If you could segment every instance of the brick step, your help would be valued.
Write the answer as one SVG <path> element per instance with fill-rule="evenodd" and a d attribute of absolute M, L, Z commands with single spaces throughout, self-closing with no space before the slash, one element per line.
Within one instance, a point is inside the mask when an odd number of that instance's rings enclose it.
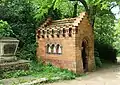
<path fill-rule="evenodd" d="M 17 60 L 19 61 L 10 62 L 0 63 L 0 70 L 6 71 L 17 70 L 28 70 L 29 69 L 30 61 L 24 60 Z"/>

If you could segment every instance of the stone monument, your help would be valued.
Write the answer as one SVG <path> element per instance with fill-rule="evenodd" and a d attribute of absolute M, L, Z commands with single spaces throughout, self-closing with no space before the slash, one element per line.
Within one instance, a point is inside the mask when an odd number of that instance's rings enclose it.
<path fill-rule="evenodd" d="M 17 59 L 15 55 L 16 53 L 19 41 L 20 40 L 18 40 L 14 38 L 4 38 L 0 39 L 0 63 L 9 62 L 16 61 Z"/>
<path fill-rule="evenodd" d="M 16 52 L 18 47 L 19 42 L 20 41 L 15 38 L 7 37 L 2 37 L 4 38 L 0 38 L 0 69 L 4 69 L 6 71 L 20 69 L 18 70 L 23 69 L 28 69 L 29 67 L 29 61 L 25 60 L 18 60 L 16 56 Z"/>

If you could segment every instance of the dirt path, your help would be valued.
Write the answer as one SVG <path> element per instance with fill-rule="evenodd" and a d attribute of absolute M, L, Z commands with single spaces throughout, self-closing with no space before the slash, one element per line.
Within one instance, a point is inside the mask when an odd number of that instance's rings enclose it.
<path fill-rule="evenodd" d="M 106 68 L 99 70 L 95 72 L 89 73 L 88 75 L 81 78 L 80 77 L 75 79 L 75 80 L 64 81 L 54 82 L 56 83 L 44 84 L 47 85 L 120 85 L 120 64 L 116 64 L 118 65 L 112 65 L 108 68 Z"/>

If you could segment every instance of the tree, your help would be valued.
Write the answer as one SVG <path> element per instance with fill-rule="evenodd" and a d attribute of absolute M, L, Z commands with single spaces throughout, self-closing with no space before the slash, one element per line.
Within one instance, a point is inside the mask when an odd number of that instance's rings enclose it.
<path fill-rule="evenodd" d="M 120 19 L 117 21 L 116 21 L 114 29 L 117 30 L 113 33 L 115 34 L 114 38 L 114 42 L 113 45 L 119 52 L 120 54 L 120 42 L 119 44 L 120 40 Z"/>
<path fill-rule="evenodd" d="M 12 32 L 13 30 L 14 35 L 11 35 L 11 37 L 15 37 L 20 40 L 19 47 L 19 57 L 21 57 L 25 59 L 34 59 L 35 57 L 35 50 L 36 48 L 34 46 L 35 41 L 36 41 L 35 37 L 36 23 L 35 19 L 33 18 L 35 13 L 34 7 L 35 9 L 35 7 L 30 0 L 6 0 L 1 4 L 0 5 L 0 19 L 1 19 L 8 22 L 8 23 L 11 27 Z"/>
<path fill-rule="evenodd" d="M 73 5 L 70 1 L 66 0 L 43 0 L 45 1 L 36 0 L 37 2 L 37 3 L 41 3 L 36 5 L 39 7 L 38 8 L 36 11 L 36 14 L 34 18 L 38 21 L 39 20 L 40 21 L 44 20 L 49 17 L 51 16 L 53 19 L 59 19 L 63 18 L 72 17 L 73 15 Z M 36 3 L 34 0 L 33 3 L 34 3 L 37 4 Z"/>
<path fill-rule="evenodd" d="M 85 9 L 89 16 L 92 27 L 94 28 L 95 18 L 97 14 L 97 13 L 101 13 L 99 12 L 103 10 L 111 11 L 112 8 L 119 5 L 120 3 L 120 1 L 118 0 L 69 0 L 72 1 L 80 1 L 83 5 Z M 104 14 L 106 14 L 105 12 Z M 114 4 L 115 3 L 117 4 Z"/>

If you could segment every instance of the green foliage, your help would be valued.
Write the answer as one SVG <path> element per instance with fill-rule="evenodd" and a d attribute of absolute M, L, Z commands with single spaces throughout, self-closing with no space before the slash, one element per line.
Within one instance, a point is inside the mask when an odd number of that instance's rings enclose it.
<path fill-rule="evenodd" d="M 10 26 L 6 21 L 0 20 L 0 38 L 2 37 L 6 37 L 11 35 L 10 34 L 12 33 L 12 31 Z"/>
<path fill-rule="evenodd" d="M 30 59 L 33 58 L 34 60 L 33 55 L 35 56 L 35 53 L 34 48 L 36 47 L 33 47 L 36 40 L 35 37 L 36 23 L 33 17 L 34 17 L 34 6 L 30 0 L 7 0 L 3 3 L 5 4 L 0 5 L 0 18 L 3 20 L 7 21 L 11 27 L 11 28 L 13 32 L 15 34 L 10 37 L 15 37 L 20 40 L 19 47 L 19 55 L 17 55 L 22 57 L 20 58 L 26 59 L 24 58 L 28 59 Z M 31 51 L 31 48 L 33 48 L 33 51 Z M 28 57 L 26 58 L 26 55 Z M 30 52 L 27 52 L 28 51 Z"/>
<path fill-rule="evenodd" d="M 0 69 L 0 79 L 2 79 L 3 73 L 4 71 Z"/>
<path fill-rule="evenodd" d="M 98 14 L 95 21 L 95 26 L 94 30 L 95 36 L 95 41 L 96 39 L 99 43 L 103 44 L 101 43 L 105 44 L 109 44 L 112 45 L 114 41 L 114 38 L 115 34 L 114 36 L 115 29 L 114 28 L 115 24 L 114 23 L 114 19 L 115 19 L 113 14 L 103 14 L 105 15 L 101 14 Z"/>
<path fill-rule="evenodd" d="M 13 71 L 3 72 L 2 77 L 3 78 L 12 78 L 10 77 L 17 78 L 18 77 L 30 75 L 30 72 L 29 71 L 21 70 L 15 70 L 17 71 Z"/>
<path fill-rule="evenodd" d="M 37 49 L 36 43 L 31 44 L 33 43 L 25 45 L 27 47 L 24 47 L 18 51 L 17 56 L 18 58 L 23 59 L 32 60 L 36 60 L 36 56 L 35 58 L 36 52 L 36 47 Z"/>
<path fill-rule="evenodd" d="M 1 77 L 2 78 L 9 78 L 13 77 L 17 78 L 17 77 L 30 75 L 38 78 L 47 78 L 51 80 L 49 80 L 50 82 L 53 77 L 59 77 L 61 79 L 74 79 L 77 75 L 74 73 L 65 69 L 61 69 L 53 66 L 49 64 L 48 65 L 44 65 L 44 64 L 40 62 L 41 63 L 33 62 L 30 64 L 30 69 L 28 70 L 18 70 L 6 72 L 1 72 L 3 73 Z"/>
<path fill-rule="evenodd" d="M 99 57 L 95 57 L 95 61 L 96 67 L 102 67 L 102 63 Z"/>
<path fill-rule="evenodd" d="M 31 69 L 30 67 L 33 76 L 43 78 L 44 77 L 49 79 L 53 77 L 60 77 L 60 79 L 74 79 L 77 75 L 72 72 L 65 69 L 61 69 L 51 65 L 52 64 L 44 65 L 44 64 L 40 62 L 41 63 L 32 63 L 31 65 Z"/>
<path fill-rule="evenodd" d="M 99 53 L 100 60 L 101 59 L 105 60 L 104 61 L 116 63 L 117 59 L 116 60 L 117 55 L 117 51 L 114 47 L 109 44 L 101 43 L 95 42 L 95 46 Z"/>
<path fill-rule="evenodd" d="M 119 44 L 120 40 L 120 20 L 119 20 L 117 21 L 116 21 L 114 29 L 116 30 L 115 33 L 113 46 L 118 50 L 118 53 L 120 53 L 120 42 Z"/>
<path fill-rule="evenodd" d="M 94 52 L 95 60 L 96 67 L 100 68 L 98 67 L 102 67 L 102 62 L 101 62 L 99 53 L 97 49 L 96 48 Z"/>
<path fill-rule="evenodd" d="M 113 44 L 115 40 L 114 36 L 115 37 L 116 37 L 115 32 L 116 30 L 114 28 L 115 24 L 114 21 L 115 17 L 114 16 L 111 12 L 111 11 L 110 11 L 105 10 L 101 11 L 101 13 L 97 14 L 95 22 L 94 30 L 95 36 L 95 49 L 97 49 L 97 53 L 100 55 L 98 56 L 95 55 L 95 56 L 100 58 L 101 59 L 112 62 L 116 62 L 117 52 L 115 48 L 114 49 Z M 96 53 L 96 50 L 95 51 Z"/>
<path fill-rule="evenodd" d="M 45 1 L 38 0 L 34 0 L 36 1 L 32 0 L 34 1 L 32 2 L 36 4 L 36 7 L 39 9 L 36 9 L 36 13 L 34 18 L 38 21 L 38 20 L 43 21 L 48 17 L 52 17 L 54 19 L 60 19 L 64 18 L 73 17 L 74 5 L 76 3 L 72 2 L 68 1 L 70 0 L 43 0 Z M 83 9 L 83 7 L 79 4 L 78 3 L 78 7 L 77 11 L 78 9 L 77 15 L 79 15 L 79 14 Z"/>

